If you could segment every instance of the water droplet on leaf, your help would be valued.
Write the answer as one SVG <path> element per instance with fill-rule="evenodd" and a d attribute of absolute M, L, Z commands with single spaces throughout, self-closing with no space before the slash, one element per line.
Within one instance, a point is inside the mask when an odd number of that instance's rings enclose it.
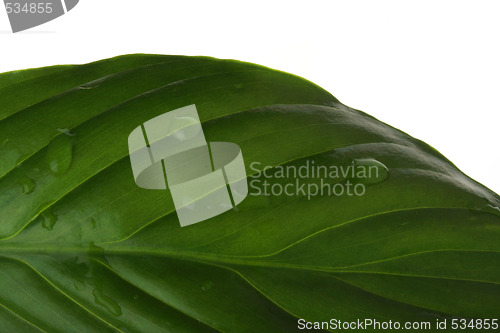
<path fill-rule="evenodd" d="M 69 136 L 74 136 L 77 134 L 71 133 L 69 128 L 57 128 L 57 132 L 58 130 L 59 132 Z"/>
<path fill-rule="evenodd" d="M 365 184 L 377 184 L 382 182 L 389 177 L 389 171 L 387 167 L 381 162 L 377 160 L 373 159 L 355 159 L 352 164 L 353 168 L 353 173 L 354 177 L 350 177 L 358 183 Z"/>
<path fill-rule="evenodd" d="M 95 82 L 91 82 L 84 84 L 80 85 L 79 88 L 79 89 L 84 90 L 88 90 L 93 89 L 99 87 L 99 83 L 94 81 Z"/>
<path fill-rule="evenodd" d="M 20 168 L 24 162 L 29 156 L 29 154 L 25 154 L 21 156 L 16 160 L 16 168 Z"/>
<path fill-rule="evenodd" d="M 50 231 L 51 230 L 53 230 L 53 228 L 57 221 L 58 217 L 49 210 L 45 210 L 45 211 L 41 213 L 42 221 L 42 227 Z"/>
<path fill-rule="evenodd" d="M 212 281 L 208 281 L 204 283 L 201 288 L 203 290 L 201 291 L 206 291 L 211 289 L 213 287 L 213 283 Z"/>
<path fill-rule="evenodd" d="M 116 316 L 121 316 L 122 312 L 121 308 L 115 300 L 108 296 L 103 294 L 101 291 L 96 288 L 96 289 L 93 290 L 93 294 L 95 303 L 102 306 L 113 315 Z"/>
<path fill-rule="evenodd" d="M 198 120 L 191 117 L 185 116 L 176 116 L 174 121 L 170 124 L 169 133 L 175 137 L 180 141 L 184 141 L 195 137 L 199 134 L 200 130 L 200 124 Z"/>
<path fill-rule="evenodd" d="M 500 207 L 494 206 L 490 204 L 488 204 L 486 205 L 480 209 L 480 211 L 489 213 L 497 215 L 500 215 Z"/>
<path fill-rule="evenodd" d="M 80 291 L 84 289 L 85 287 L 85 283 L 81 282 L 83 281 L 78 280 L 74 280 L 74 284 L 73 282 L 74 288 L 78 291 Z"/>
<path fill-rule="evenodd" d="M 23 176 L 18 179 L 18 183 L 21 185 L 23 193 L 25 194 L 29 194 L 33 192 L 36 186 L 35 182 L 30 178 L 26 176 Z"/>
<path fill-rule="evenodd" d="M 47 153 L 46 158 L 46 162 L 50 171 L 55 175 L 61 175 L 68 171 L 71 166 L 72 162 L 73 148 L 73 142 L 74 138 L 70 136 L 64 135 L 58 135 L 49 144 Z"/>

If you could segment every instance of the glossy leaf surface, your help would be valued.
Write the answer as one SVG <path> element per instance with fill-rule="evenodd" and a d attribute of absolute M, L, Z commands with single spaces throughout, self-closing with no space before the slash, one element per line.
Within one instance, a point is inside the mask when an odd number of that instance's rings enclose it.
<path fill-rule="evenodd" d="M 430 321 L 447 318 L 500 318 L 500 197 L 461 173 L 454 165 L 429 146 L 361 112 L 345 106 L 323 89 L 301 78 L 248 63 L 200 57 L 130 55 L 79 66 L 61 66 L 0 74 L 0 332 L 298 332 L 298 319 L 313 321 L 376 319 L 382 321 Z M 376 179 L 365 179 L 366 193 L 361 196 L 250 195 L 235 209 L 204 222 L 181 229 L 169 191 L 145 190 L 135 184 L 128 155 L 127 138 L 131 131 L 144 122 L 165 112 L 196 103 L 207 141 L 235 142 L 242 149 L 249 181 L 269 181 L 280 185 L 292 180 L 276 177 L 280 167 L 298 167 L 311 163 L 317 166 L 375 165 L 381 173 Z M 329 180 L 344 185 L 348 177 Z M 275 167 L 256 178 L 265 166 Z"/>

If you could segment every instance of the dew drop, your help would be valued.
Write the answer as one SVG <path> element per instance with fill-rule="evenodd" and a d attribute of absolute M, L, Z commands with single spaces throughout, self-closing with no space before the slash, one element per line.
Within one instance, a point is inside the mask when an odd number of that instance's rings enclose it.
<path fill-rule="evenodd" d="M 170 125 L 168 132 L 175 137 L 180 141 L 184 141 L 195 137 L 199 134 L 200 130 L 200 124 L 198 120 L 188 116 L 176 116 L 174 121 Z"/>
<path fill-rule="evenodd" d="M 63 261 L 63 264 L 69 268 L 76 276 L 82 277 L 87 275 L 90 271 L 90 267 L 88 264 L 88 259 L 82 256 L 78 257 L 77 255 L 76 257 L 72 257 L 67 259 Z"/>
<path fill-rule="evenodd" d="M 58 217 L 49 210 L 45 210 L 41 215 L 42 219 L 42 227 L 50 231 L 51 230 L 53 230 L 53 228 L 57 221 Z"/>
<path fill-rule="evenodd" d="M 108 296 L 103 294 L 101 291 L 96 288 L 93 290 L 93 294 L 95 303 L 102 306 L 113 315 L 116 316 L 121 316 L 122 314 L 122 310 L 120 306 L 119 306 L 117 302 Z"/>
<path fill-rule="evenodd" d="M 353 173 L 354 177 L 352 177 L 356 182 L 364 184 L 377 184 L 382 182 L 386 180 L 389 176 L 389 171 L 387 167 L 381 162 L 374 159 L 369 158 L 365 159 L 357 159 L 353 160 L 353 165 L 354 171 Z"/>
<path fill-rule="evenodd" d="M 19 156 L 19 157 L 16 161 L 16 168 L 20 168 L 23 164 L 25 160 L 29 157 L 29 154 L 25 154 L 21 156 Z"/>
<path fill-rule="evenodd" d="M 95 81 L 91 82 L 88 83 L 84 84 L 83 84 L 79 86 L 79 89 L 84 90 L 88 90 L 93 89 L 99 87 L 99 83 Z"/>
<path fill-rule="evenodd" d="M 69 128 L 57 128 L 57 131 L 66 135 L 70 136 L 74 136 L 77 134 L 71 133 L 71 132 Z"/>
<path fill-rule="evenodd" d="M 29 194 L 33 192 L 36 186 L 35 182 L 30 178 L 26 176 L 23 176 L 18 179 L 18 183 L 21 185 L 23 193 L 25 194 Z"/>
<path fill-rule="evenodd" d="M 202 291 L 206 291 L 210 290 L 213 286 L 213 282 L 212 281 L 208 281 L 204 283 L 201 287 Z"/>
<path fill-rule="evenodd" d="M 70 136 L 66 135 L 58 135 L 51 141 L 48 147 L 46 158 L 46 162 L 50 171 L 55 175 L 59 176 L 63 174 L 68 171 L 71 166 L 72 162 L 73 148 L 73 142 L 74 138 Z"/>
<path fill-rule="evenodd" d="M 80 291 L 84 289 L 85 287 L 85 283 L 79 280 L 74 280 L 73 282 L 74 288 L 78 291 Z"/>
<path fill-rule="evenodd" d="M 500 207 L 494 206 L 490 204 L 488 204 L 479 209 L 481 210 L 480 211 L 497 215 L 500 215 Z"/>

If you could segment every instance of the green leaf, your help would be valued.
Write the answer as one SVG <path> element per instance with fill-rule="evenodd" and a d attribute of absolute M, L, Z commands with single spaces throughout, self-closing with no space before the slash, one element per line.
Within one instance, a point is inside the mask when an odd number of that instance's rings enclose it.
<path fill-rule="evenodd" d="M 434 322 L 454 318 L 499 318 L 500 308 L 500 197 L 469 178 L 433 148 L 357 110 L 345 106 L 327 92 L 302 78 L 248 63 L 202 57 L 128 55 L 85 65 L 59 66 L 0 74 L 0 332 L 298 332 L 298 321 L 361 320 Z M 136 186 L 131 169 L 127 141 L 129 133 L 146 121 L 171 110 L 196 104 L 207 140 L 237 143 L 243 152 L 251 193 L 237 208 L 205 221 L 181 229 L 169 190 L 146 190 Z M 265 181 L 277 187 L 301 180 L 306 187 L 326 180 L 325 188 L 345 185 L 357 179 L 366 191 L 363 195 L 260 194 L 251 192 Z M 310 165 L 341 168 L 373 167 L 377 176 L 364 177 L 348 174 L 338 177 L 280 177 L 280 172 Z"/>

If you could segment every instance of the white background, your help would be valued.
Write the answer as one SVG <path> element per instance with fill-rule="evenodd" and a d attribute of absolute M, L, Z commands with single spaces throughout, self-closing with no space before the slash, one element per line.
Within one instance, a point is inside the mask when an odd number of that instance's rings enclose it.
<path fill-rule="evenodd" d="M 500 103 L 500 1 L 421 1 L 372 1 L 291 1 L 235 1 L 144 0 L 138 1 L 114 0 L 81 0 L 78 6 L 63 17 L 25 32 L 12 35 L 5 10 L 0 9 L 0 72 L 56 64 L 83 63 L 127 53 L 145 53 L 203 55 L 249 61 L 303 76 L 329 91 L 345 104 L 364 111 L 434 146 L 467 174 L 500 194 L 500 168 L 499 137 Z"/>

